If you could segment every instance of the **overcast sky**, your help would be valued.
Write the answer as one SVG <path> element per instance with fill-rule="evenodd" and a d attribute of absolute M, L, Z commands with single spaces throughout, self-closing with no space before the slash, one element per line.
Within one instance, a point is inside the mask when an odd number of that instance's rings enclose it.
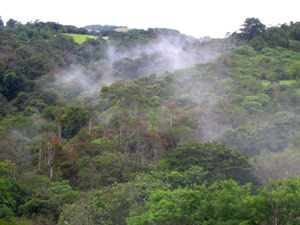
<path fill-rule="evenodd" d="M 217 37 L 224 37 L 227 32 L 233 32 L 239 29 L 241 25 L 247 17 L 257 17 L 266 25 L 274 25 L 286 23 L 300 21 L 300 0 L 209 0 L 205 1 L 199 0 L 97 0 L 80 0 L 82 1 L 70 0 L 7 0 L 1 2 L 0 15 L 5 22 L 10 18 L 17 20 L 23 23 L 37 20 L 58 22 L 65 25 L 73 25 L 80 27 L 93 24 L 110 25 L 120 25 L 127 26 L 131 28 L 140 28 L 147 29 L 148 27 L 171 28 L 177 29 L 182 33 L 198 37 L 206 36 Z"/>

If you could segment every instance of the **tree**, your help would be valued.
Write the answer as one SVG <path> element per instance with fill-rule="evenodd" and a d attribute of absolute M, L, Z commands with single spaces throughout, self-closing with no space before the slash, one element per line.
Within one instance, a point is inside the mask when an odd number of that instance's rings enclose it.
<path fill-rule="evenodd" d="M 230 149 L 221 144 L 213 143 L 209 143 L 201 144 L 194 141 L 190 141 L 178 146 L 177 148 L 173 149 L 165 160 L 167 164 L 167 169 L 172 170 L 176 170 L 180 172 L 183 172 L 194 166 L 198 166 L 203 168 L 204 170 L 208 172 L 206 179 L 210 183 L 216 180 L 233 179 L 242 184 L 250 182 L 256 183 L 256 180 L 253 174 L 254 169 L 248 161 L 247 157 L 238 153 L 234 152 Z"/>
<path fill-rule="evenodd" d="M 152 175 L 165 183 L 170 184 L 173 189 L 175 189 L 181 187 L 187 187 L 193 188 L 194 185 L 201 185 L 206 182 L 206 178 L 208 174 L 209 173 L 202 168 L 202 167 L 197 166 L 193 166 L 183 172 L 180 172 L 176 170 L 168 171 L 162 171 L 160 170 L 152 171 Z"/>
<path fill-rule="evenodd" d="M 126 225 L 125 218 L 129 217 L 130 210 L 134 209 L 139 210 L 143 210 L 143 207 L 147 201 L 152 191 L 157 189 L 164 190 L 168 189 L 169 185 L 167 185 L 161 181 L 155 179 L 151 176 L 145 174 L 143 175 L 138 175 L 134 180 L 129 182 L 105 187 L 99 190 L 91 191 L 87 195 L 83 195 L 83 198 L 71 205 L 64 207 L 59 219 L 59 225 L 67 224 L 79 224 L 84 225 L 97 224 L 102 225 L 113 224 Z"/>
<path fill-rule="evenodd" d="M 63 108 L 58 107 L 54 106 L 48 106 L 44 108 L 42 112 L 42 117 L 52 121 L 55 121 L 55 123 L 57 127 L 58 134 L 58 138 L 61 139 L 62 133 L 62 127 L 64 119 L 62 113 L 63 115 Z"/>
<path fill-rule="evenodd" d="M 186 225 L 193 224 L 198 225 L 205 224 L 209 225 L 216 224 L 226 224 L 230 225 L 241 224 L 255 224 L 248 216 L 252 211 L 249 207 L 251 202 L 250 197 L 250 190 L 249 185 L 245 186 L 238 186 L 237 183 L 232 180 L 219 182 L 207 187 L 204 185 L 200 186 L 196 186 L 192 189 L 186 188 L 180 188 L 172 191 L 168 190 L 156 190 L 152 192 L 146 204 L 144 212 L 137 208 L 131 212 L 131 216 L 126 221 L 128 225 L 147 225 L 152 224 L 163 225 Z"/>
<path fill-rule="evenodd" d="M 17 141 L 14 135 L 10 131 L 0 127 L 0 160 L 3 161 L 7 160 L 11 161 L 15 161 L 16 159 L 16 153 Z"/>
<path fill-rule="evenodd" d="M 15 179 L 9 178 L 0 178 L 0 219 L 6 216 L 12 216 L 16 214 L 17 214 L 18 207 L 22 202 L 23 201 L 22 196 L 20 185 Z"/>
<path fill-rule="evenodd" d="M 103 187 L 117 183 L 121 183 L 130 180 L 132 176 L 139 168 L 127 155 L 119 153 L 104 152 L 102 155 L 94 157 L 89 157 L 87 156 L 80 159 L 79 163 L 79 167 L 80 171 L 78 173 L 80 184 L 81 187 L 85 189 L 91 188 L 95 188 L 100 186 Z"/>
<path fill-rule="evenodd" d="M 186 126 L 173 126 L 169 128 L 162 132 L 162 137 L 166 139 L 168 145 L 166 146 L 169 147 L 173 148 L 177 147 L 177 145 L 181 144 L 188 140 L 190 140 L 193 138 L 193 134 L 192 129 Z"/>
<path fill-rule="evenodd" d="M 267 29 L 266 35 L 265 39 L 266 39 L 270 47 L 275 47 L 280 46 L 285 48 L 289 47 L 289 30 L 288 32 L 285 28 L 284 30 L 284 25 L 280 26 L 282 27 L 271 27 Z"/>
<path fill-rule="evenodd" d="M 4 177 L 2 176 L 9 178 L 15 178 L 15 175 L 17 168 L 16 164 L 11 162 L 12 161 L 6 160 L 2 161 L 0 161 L 0 177 Z"/>
<path fill-rule="evenodd" d="M 171 102 L 172 103 L 168 104 L 168 106 L 170 117 L 170 127 L 172 127 L 174 118 L 176 111 L 177 105 L 175 103 Z"/>
<path fill-rule="evenodd" d="M 0 15 L 0 27 L 3 27 L 4 25 L 4 23 Z"/>
<path fill-rule="evenodd" d="M 292 38 L 298 41 L 300 41 L 300 22 L 296 22 L 296 23 L 291 24 L 291 34 L 290 34 Z"/>
<path fill-rule="evenodd" d="M 87 124 L 89 118 L 88 111 L 78 106 L 74 105 L 71 105 L 66 108 L 65 107 L 65 111 L 63 115 L 63 136 L 68 139 L 74 137 L 83 126 Z"/>
<path fill-rule="evenodd" d="M 10 72 L 4 75 L 3 86 L 4 88 L 2 93 L 9 101 L 15 98 L 22 89 L 23 89 L 24 81 L 22 77 L 13 72 Z"/>
<path fill-rule="evenodd" d="M 44 224 L 57 224 L 52 221 L 57 221 L 63 207 L 67 204 L 71 204 L 77 200 L 78 200 L 80 192 L 76 191 L 73 191 L 71 187 L 68 183 L 68 181 L 63 181 L 59 182 L 54 182 L 46 187 L 47 191 L 44 195 L 39 194 L 32 196 L 22 205 L 19 208 L 23 215 L 24 216 L 29 217 L 35 219 L 42 216 L 42 220 L 49 220 L 52 222 Z"/>
<path fill-rule="evenodd" d="M 60 142 L 53 133 L 47 132 L 46 132 L 42 135 L 43 137 L 43 143 L 47 156 L 47 167 L 49 167 L 49 176 L 52 180 L 53 176 L 53 166 L 54 159 L 56 155 L 56 151 L 62 149 L 62 146 Z M 40 148 L 39 157 L 40 158 L 41 156 L 41 150 Z M 40 162 L 40 159 L 39 160 Z"/>
<path fill-rule="evenodd" d="M 252 40 L 251 38 L 251 42 L 250 40 L 251 47 L 252 45 L 255 50 L 259 50 L 259 51 L 263 49 L 263 48 L 268 46 L 267 42 L 266 42 L 262 36 L 259 35 L 255 36 Z"/>
<path fill-rule="evenodd" d="M 253 204 L 251 208 L 253 208 L 253 212 L 251 216 L 258 224 L 272 224 L 276 225 L 295 224 L 299 224 L 300 192 L 299 194 L 300 182 L 300 177 L 294 178 L 289 175 L 289 178 L 284 180 L 271 181 L 267 186 L 262 189 L 259 195 L 253 197 Z"/>
<path fill-rule="evenodd" d="M 19 22 L 13 19 L 9 19 L 6 23 L 6 27 L 10 28 L 14 28 L 21 23 L 19 23 Z"/>
<path fill-rule="evenodd" d="M 47 58 L 43 55 L 42 54 L 38 54 L 28 57 L 25 61 L 25 72 L 28 77 L 32 79 L 34 79 L 38 78 L 47 73 L 49 69 L 48 62 Z"/>
<path fill-rule="evenodd" d="M 259 19 L 257 18 L 247 18 L 242 26 L 243 28 L 239 29 L 242 31 L 242 37 L 247 40 L 249 41 L 250 40 L 256 36 L 258 35 L 262 35 L 265 31 L 265 25 L 261 23 Z"/>
<path fill-rule="evenodd" d="M 283 152 L 271 152 L 265 151 L 258 155 L 255 160 L 254 165 L 256 169 L 256 173 L 261 183 L 264 185 L 268 184 L 270 178 L 274 180 L 283 179 L 285 178 L 287 173 L 296 178 L 300 173 L 299 162 L 300 164 L 300 153 L 296 151 L 287 151 L 287 150 Z"/>

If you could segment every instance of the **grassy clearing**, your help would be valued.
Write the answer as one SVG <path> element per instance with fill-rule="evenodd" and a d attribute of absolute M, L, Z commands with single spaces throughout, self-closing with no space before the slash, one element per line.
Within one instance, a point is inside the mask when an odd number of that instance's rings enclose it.
<path fill-rule="evenodd" d="M 91 39 L 95 39 L 98 37 L 96 36 L 89 35 L 77 34 L 68 34 L 70 33 L 66 34 L 68 33 L 64 34 L 64 35 L 69 36 L 71 36 L 76 43 L 81 44 L 85 42 L 86 40 Z"/>
<path fill-rule="evenodd" d="M 106 36 L 101 38 L 105 39 L 103 40 L 108 40 L 109 38 L 110 37 Z"/>
<path fill-rule="evenodd" d="M 296 84 L 296 80 L 280 80 L 279 83 L 279 85 L 288 86 L 295 84 Z"/>

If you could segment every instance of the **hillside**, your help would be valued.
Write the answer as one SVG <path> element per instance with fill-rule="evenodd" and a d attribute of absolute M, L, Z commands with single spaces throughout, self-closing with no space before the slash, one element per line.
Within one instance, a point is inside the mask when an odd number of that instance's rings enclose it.
<path fill-rule="evenodd" d="M 298 224 L 300 197 L 299 193 L 300 131 L 300 22 L 285 24 L 267 28 L 257 18 L 247 18 L 240 31 L 222 39 L 199 39 L 182 34 L 178 31 L 164 28 L 134 29 L 123 32 L 101 27 L 97 31 L 49 22 L 37 22 L 22 24 L 12 19 L 0 27 L 0 224 L 162 224 L 276 224 Z"/>

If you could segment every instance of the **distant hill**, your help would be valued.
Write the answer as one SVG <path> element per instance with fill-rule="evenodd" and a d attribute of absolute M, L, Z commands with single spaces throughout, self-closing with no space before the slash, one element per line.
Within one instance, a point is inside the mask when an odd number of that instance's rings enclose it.
<path fill-rule="evenodd" d="M 125 27 L 124 27 L 120 28 L 113 29 L 116 31 L 119 32 L 127 32 L 133 29 Z"/>
<path fill-rule="evenodd" d="M 159 34 L 168 35 L 180 35 L 180 32 L 178 30 L 165 28 L 148 28 Z"/>
<path fill-rule="evenodd" d="M 107 25 L 88 25 L 84 27 L 86 28 L 86 29 L 94 31 L 105 31 L 118 29 L 123 28 L 127 28 L 127 26 L 123 26 Z"/>
<path fill-rule="evenodd" d="M 129 28 L 126 26 L 105 25 L 104 25 L 88 25 L 84 27 L 84 28 L 90 31 L 100 31 L 98 32 L 105 31 L 111 31 L 113 30 L 119 32 L 140 33 L 138 32 L 140 32 L 144 30 L 145 29 L 135 29 Z M 165 28 L 149 28 L 148 30 L 152 31 L 158 34 L 169 35 L 179 35 L 180 33 L 178 30 Z"/>

